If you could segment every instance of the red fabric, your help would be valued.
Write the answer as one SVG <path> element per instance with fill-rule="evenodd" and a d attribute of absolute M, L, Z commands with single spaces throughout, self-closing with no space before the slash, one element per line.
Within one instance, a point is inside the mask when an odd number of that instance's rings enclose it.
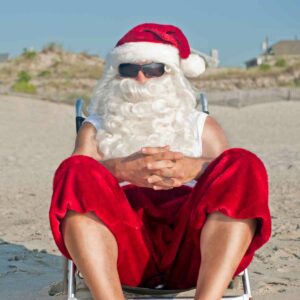
<path fill-rule="evenodd" d="M 190 54 L 190 47 L 187 39 L 183 33 L 178 27 L 171 25 L 166 25 L 151 23 L 145 23 L 137 26 L 133 28 L 129 31 L 120 39 L 116 45 L 117 47 L 126 43 L 137 42 L 146 42 L 166 44 L 173 46 L 179 50 L 179 54 L 182 59 L 187 58 Z"/>
<path fill-rule="evenodd" d="M 131 185 L 121 188 L 113 175 L 97 161 L 85 156 L 73 156 L 62 162 L 55 174 L 53 195 L 50 211 L 50 220 L 52 232 L 57 245 L 64 256 L 69 257 L 60 230 L 60 223 L 69 209 L 82 213 L 92 211 L 103 221 L 115 236 L 118 244 L 118 268 L 122 284 L 133 286 L 144 286 L 153 287 L 161 283 L 165 283 L 167 288 L 186 288 L 195 286 L 201 261 L 199 239 L 202 227 L 205 222 L 208 213 L 219 211 L 230 217 L 238 219 L 247 218 L 258 218 L 258 226 L 255 236 L 245 255 L 236 271 L 236 275 L 247 267 L 251 261 L 255 251 L 269 239 L 271 231 L 271 221 L 268 205 L 268 185 L 266 171 L 261 161 L 251 152 L 241 149 L 229 149 L 212 162 L 193 188 L 184 186 L 167 191 L 156 191 Z"/>

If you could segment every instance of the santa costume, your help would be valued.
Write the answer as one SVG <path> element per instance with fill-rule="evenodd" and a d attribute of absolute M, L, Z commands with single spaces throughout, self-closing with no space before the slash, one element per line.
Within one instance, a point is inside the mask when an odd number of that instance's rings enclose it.
<path fill-rule="evenodd" d="M 271 229 L 271 220 L 268 205 L 268 179 L 264 165 L 256 155 L 244 149 L 236 148 L 227 150 L 212 161 L 193 187 L 184 185 L 170 190 L 156 191 L 150 188 L 139 187 L 129 183 L 121 186 L 113 174 L 98 161 L 88 156 L 78 155 L 71 156 L 62 162 L 56 171 L 53 183 L 53 195 L 49 214 L 51 227 L 55 242 L 64 256 L 71 258 L 65 245 L 61 231 L 61 223 L 68 210 L 80 213 L 93 212 L 106 225 L 116 238 L 118 249 L 118 271 L 122 284 L 131 286 L 154 287 L 161 285 L 169 289 L 189 288 L 196 286 L 197 278 L 201 262 L 200 243 L 201 230 L 209 214 L 218 212 L 235 219 L 244 219 L 253 218 L 257 220 L 257 227 L 254 237 L 238 267 L 235 274 L 239 273 L 249 265 L 256 250 L 269 240 Z M 161 62 L 189 77 L 196 77 L 206 69 L 203 59 L 191 53 L 189 44 L 181 30 L 174 26 L 150 23 L 136 26 L 121 38 L 114 49 L 108 54 L 106 72 L 115 72 L 121 63 Z M 104 158 L 117 156 L 119 152 L 114 152 L 119 144 L 126 146 L 121 134 L 113 133 L 120 139 L 113 139 L 106 119 L 107 111 L 97 117 L 95 112 L 86 120 L 96 127 L 101 137 L 106 137 L 111 143 Z M 185 155 L 202 156 L 201 138 L 206 116 L 202 113 L 191 112 L 191 124 L 195 124 L 195 129 L 190 131 L 196 142 L 191 144 L 191 150 L 187 149 Z M 176 146 L 176 138 L 170 134 L 170 142 L 174 138 L 174 150 L 180 150 L 181 145 Z M 138 150 L 145 140 L 134 141 Z"/>

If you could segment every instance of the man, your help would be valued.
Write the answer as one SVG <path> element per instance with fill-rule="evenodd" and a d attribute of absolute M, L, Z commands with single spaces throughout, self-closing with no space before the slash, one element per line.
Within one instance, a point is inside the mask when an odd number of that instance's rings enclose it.
<path fill-rule="evenodd" d="M 58 247 L 66 257 L 71 257 L 83 275 L 95 299 L 124 299 L 121 284 L 135 286 L 162 287 L 167 289 L 197 287 L 195 300 L 220 299 L 231 278 L 248 266 L 256 250 L 269 239 L 271 228 L 268 200 L 267 176 L 264 166 L 254 154 L 242 149 L 230 149 L 224 133 L 215 120 L 196 110 L 196 94 L 186 77 L 196 77 L 205 70 L 205 64 L 201 58 L 190 53 L 188 41 L 179 28 L 170 25 L 150 24 L 140 24 L 124 35 L 109 54 L 104 74 L 95 89 L 89 115 L 78 134 L 73 155 L 62 163 L 55 174 L 53 196 L 50 211 L 51 228 Z M 196 180 L 194 187 L 189 186 Z"/>

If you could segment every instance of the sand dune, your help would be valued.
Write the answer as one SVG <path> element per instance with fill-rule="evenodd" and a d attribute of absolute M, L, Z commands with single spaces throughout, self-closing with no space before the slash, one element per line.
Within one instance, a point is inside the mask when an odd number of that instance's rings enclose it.
<path fill-rule="evenodd" d="M 0 299 L 21 299 L 25 300 L 40 299 L 58 299 L 60 298 L 47 296 L 48 286 L 55 281 L 60 281 L 62 277 L 61 258 L 52 239 L 48 222 L 48 212 L 53 174 L 60 161 L 69 155 L 72 150 L 75 136 L 74 123 L 74 109 L 70 106 L 25 98 L 8 96 L 0 96 L 0 133 L 1 138 L 0 165 L 1 172 L 0 181 Z M 210 106 L 210 110 L 228 133 L 232 146 L 243 147 L 253 151 L 261 157 L 266 164 L 270 180 L 270 202 L 273 224 L 273 233 L 270 242 L 257 253 L 250 268 L 252 288 L 255 299 L 299 299 L 300 291 L 300 125 L 300 102 L 287 101 L 274 103 L 258 104 L 241 108 L 233 108 L 217 106 Z"/>

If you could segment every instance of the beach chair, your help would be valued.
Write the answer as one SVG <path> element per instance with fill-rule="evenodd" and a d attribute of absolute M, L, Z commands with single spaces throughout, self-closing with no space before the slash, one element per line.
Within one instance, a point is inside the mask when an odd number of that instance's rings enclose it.
<path fill-rule="evenodd" d="M 186 290 L 168 290 L 156 288 L 156 289 L 137 287 L 122 286 L 126 299 L 143 300 L 141 299 L 154 300 L 179 299 L 184 300 L 189 300 L 194 299 L 195 293 L 195 288 Z M 63 287 L 65 294 L 67 294 L 67 300 L 80 300 L 91 299 L 91 296 L 87 288 L 83 282 L 83 278 L 82 277 L 76 268 L 72 260 L 66 260 L 65 265 Z M 248 300 L 252 299 L 248 271 L 246 268 L 245 270 L 233 279 L 230 283 L 222 299 L 223 300 Z M 83 114 L 83 99 L 78 99 L 75 104 L 76 116 L 76 132 L 78 132 L 85 118 Z M 209 114 L 207 98 L 204 93 L 200 93 L 197 102 L 197 109 L 201 110 L 206 113 Z"/>

